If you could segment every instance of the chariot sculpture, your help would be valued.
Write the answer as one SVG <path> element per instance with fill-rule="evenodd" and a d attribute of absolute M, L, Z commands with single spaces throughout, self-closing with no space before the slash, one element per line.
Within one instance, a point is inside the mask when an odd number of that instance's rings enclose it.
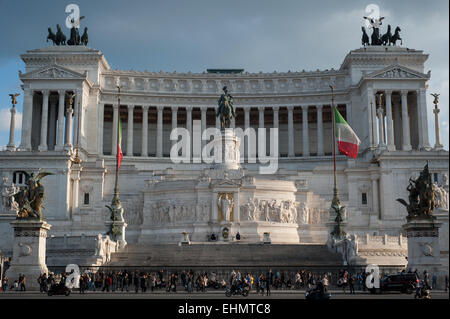
<path fill-rule="evenodd" d="M 367 20 L 368 20 L 373 29 L 372 34 L 370 38 L 370 44 L 369 41 L 369 37 L 366 32 L 364 25 L 362 28 L 362 45 L 365 46 L 371 45 L 372 46 L 377 46 L 396 45 L 397 41 L 399 41 L 402 46 L 402 39 L 400 36 L 401 29 L 397 26 L 394 31 L 394 34 L 392 34 L 391 29 L 391 25 L 388 25 L 386 33 L 380 36 L 380 27 L 382 24 L 382 20 L 386 17 L 381 17 L 378 19 L 366 17 L 362 17 Z"/>

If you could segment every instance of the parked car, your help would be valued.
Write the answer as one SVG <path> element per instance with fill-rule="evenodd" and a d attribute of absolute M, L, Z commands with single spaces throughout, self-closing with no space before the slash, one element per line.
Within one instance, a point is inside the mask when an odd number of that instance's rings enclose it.
<path fill-rule="evenodd" d="M 380 287 L 378 290 L 374 288 L 370 291 L 373 293 L 379 292 L 380 293 L 385 292 L 396 291 L 404 293 L 410 294 L 415 291 L 415 287 L 418 279 L 417 275 L 413 273 L 405 273 L 403 274 L 393 275 L 389 275 L 384 278 L 380 281 Z"/>

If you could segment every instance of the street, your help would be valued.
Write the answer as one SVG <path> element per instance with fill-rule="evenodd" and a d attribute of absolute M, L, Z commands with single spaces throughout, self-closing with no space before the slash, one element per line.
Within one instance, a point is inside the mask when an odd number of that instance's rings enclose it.
<path fill-rule="evenodd" d="M 129 293 L 115 292 L 88 292 L 82 295 L 77 291 L 72 292 L 70 296 L 55 296 L 49 297 L 43 293 L 26 291 L 28 292 L 7 291 L 6 293 L 0 293 L 0 300 L 5 299 L 38 299 L 42 298 L 61 299 L 223 299 L 227 300 L 234 299 L 242 300 L 249 299 L 305 299 L 305 294 L 304 290 L 294 291 L 278 291 L 274 290 L 269 297 L 256 294 L 253 290 L 247 298 L 240 296 L 233 296 L 229 298 L 226 297 L 224 291 L 209 291 L 205 293 L 193 293 L 189 294 L 184 292 L 168 293 L 164 291 L 141 293 L 127 292 Z M 331 290 L 331 299 L 375 299 L 379 300 L 386 299 L 414 299 L 414 294 L 388 293 L 374 295 L 367 292 L 358 292 L 352 295 L 348 293 L 344 294 L 341 290 Z M 431 299 L 449 299 L 449 293 L 441 290 L 431 292 Z"/>

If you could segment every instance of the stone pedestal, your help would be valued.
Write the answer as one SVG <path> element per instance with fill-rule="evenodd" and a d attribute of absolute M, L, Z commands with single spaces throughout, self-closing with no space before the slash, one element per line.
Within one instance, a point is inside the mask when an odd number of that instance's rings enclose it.
<path fill-rule="evenodd" d="M 39 289 L 39 285 L 37 281 L 38 277 L 43 273 L 49 273 L 46 264 L 46 242 L 47 232 L 51 226 L 44 221 L 34 220 L 16 220 L 11 223 L 14 229 L 13 254 L 11 265 L 6 273 L 11 283 L 18 279 L 20 274 L 24 274 L 26 278 L 26 290 L 35 290 Z"/>
<path fill-rule="evenodd" d="M 439 273 L 441 266 L 440 254 L 439 235 L 439 229 L 442 224 L 435 219 L 411 219 L 402 227 L 406 233 L 408 242 L 408 264 L 407 268 L 413 270 L 413 272 L 416 268 L 421 275 L 425 269 L 431 274 L 434 272 Z"/>
<path fill-rule="evenodd" d="M 113 226 L 114 227 L 119 230 L 120 234 L 116 235 L 115 240 L 117 244 L 117 249 L 120 250 L 126 247 L 127 244 L 126 239 L 126 232 L 127 222 L 126 224 L 123 220 L 121 221 L 106 221 L 106 225 L 110 230 Z"/>
<path fill-rule="evenodd" d="M 221 139 L 214 139 L 214 151 L 220 151 L 220 156 L 216 157 L 216 161 L 220 158 L 220 163 L 215 162 L 212 168 L 214 169 L 231 170 L 235 170 L 240 168 L 240 140 L 234 133 L 232 129 L 226 129 L 221 131 Z"/>
<path fill-rule="evenodd" d="M 190 245 L 191 243 L 189 237 L 189 233 L 185 231 L 185 232 L 182 233 L 182 238 L 180 242 L 181 245 Z"/>

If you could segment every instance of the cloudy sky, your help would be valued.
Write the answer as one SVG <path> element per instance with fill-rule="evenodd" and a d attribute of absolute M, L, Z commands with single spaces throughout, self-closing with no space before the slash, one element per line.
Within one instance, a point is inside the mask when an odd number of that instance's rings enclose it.
<path fill-rule="evenodd" d="M 449 0 L 415 0 L 377 1 L 345 0 L 339 1 L 313 0 L 169 0 L 47 1 L 0 0 L 0 134 L 0 146 L 8 143 L 10 100 L 8 94 L 12 92 L 21 92 L 18 70 L 25 70 L 19 55 L 27 50 L 46 46 L 47 27 L 60 24 L 67 35 L 70 31 L 65 28 L 65 7 L 71 3 L 77 4 L 85 17 L 81 25 L 89 28 L 89 46 L 103 51 L 112 68 L 157 71 L 202 72 L 209 68 L 242 68 L 250 72 L 264 72 L 296 70 L 338 69 L 345 56 L 349 51 L 360 47 L 361 27 L 366 6 L 370 4 L 377 4 L 386 18 L 384 23 L 402 27 L 403 46 L 423 50 L 430 55 L 424 70 L 432 72 L 428 93 L 440 92 L 440 116 L 442 140 L 447 151 L 449 147 Z M 431 142 L 434 146 L 434 116 L 432 112 L 432 97 L 428 96 L 428 118 Z M 18 109 L 19 113 L 16 122 L 21 123 L 22 99 L 20 95 Z M 20 143 L 20 133 L 16 131 L 16 143 Z"/>

